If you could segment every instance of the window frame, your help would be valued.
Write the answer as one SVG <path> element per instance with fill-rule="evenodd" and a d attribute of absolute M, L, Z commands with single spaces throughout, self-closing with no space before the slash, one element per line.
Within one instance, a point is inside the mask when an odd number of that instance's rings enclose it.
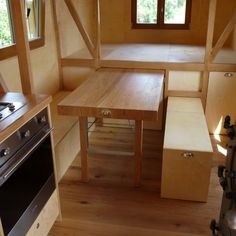
<path fill-rule="evenodd" d="M 45 0 L 41 0 L 40 9 L 41 7 L 40 11 L 41 15 L 40 16 L 41 21 L 39 24 L 40 37 L 36 39 L 32 40 L 29 40 L 29 44 L 30 50 L 31 50 L 44 46 L 45 42 Z M 16 45 L 15 42 L 12 43 L 14 44 L 1 48 L 0 49 L 0 60 L 3 60 L 17 55 Z M 14 28 L 13 23 L 14 17 L 13 13 L 11 9 L 11 1 L 15 1 L 13 0 L 6 0 L 9 1 L 8 6 L 10 18 L 11 28 L 13 39 L 14 42 L 15 41 L 14 36 Z"/>
<path fill-rule="evenodd" d="M 132 28 L 135 29 L 190 29 L 191 20 L 192 0 L 186 0 L 186 6 L 185 19 L 185 23 L 183 24 L 165 24 L 164 21 L 164 16 L 165 0 L 155 0 L 158 2 L 158 6 L 157 13 L 159 17 L 159 18 L 157 21 L 157 23 L 151 24 L 143 24 L 137 23 L 137 0 L 131 0 L 131 18 Z"/>

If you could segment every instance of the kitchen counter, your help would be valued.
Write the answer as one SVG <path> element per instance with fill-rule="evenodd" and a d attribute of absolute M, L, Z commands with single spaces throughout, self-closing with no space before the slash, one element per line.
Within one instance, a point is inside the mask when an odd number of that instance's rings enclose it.
<path fill-rule="evenodd" d="M 0 102 L 7 102 L 11 103 L 14 102 L 18 102 L 25 103 L 25 105 L 11 114 L 11 115 L 0 121 L 0 139 L 1 143 L 4 140 L 16 130 L 33 117 L 40 111 L 44 108 L 48 106 L 52 99 L 51 96 L 47 95 L 25 95 L 21 93 L 14 93 L 10 92 L 8 93 L 1 93 L 0 96 Z"/>

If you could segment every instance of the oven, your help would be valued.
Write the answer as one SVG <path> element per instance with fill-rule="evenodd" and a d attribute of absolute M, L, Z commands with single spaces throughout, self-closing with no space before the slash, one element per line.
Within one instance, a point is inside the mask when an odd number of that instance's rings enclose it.
<path fill-rule="evenodd" d="M 51 130 L 48 120 L 48 116 L 47 109 L 45 109 L 39 113 L 0 144 L 0 216 L 4 233 L 5 235 L 14 236 L 25 235 L 35 220 L 55 189 L 55 183 L 52 151 L 50 134 Z"/>

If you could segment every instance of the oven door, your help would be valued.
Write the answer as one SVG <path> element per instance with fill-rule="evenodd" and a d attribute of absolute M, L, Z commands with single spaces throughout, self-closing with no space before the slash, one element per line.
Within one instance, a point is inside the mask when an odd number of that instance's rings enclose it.
<path fill-rule="evenodd" d="M 0 187 L 0 216 L 2 223 L 4 234 L 9 236 L 16 235 L 25 235 L 55 189 L 55 181 L 53 167 L 53 163 L 50 134 L 50 131 L 42 130 L 23 147 L 15 155 L 16 162 L 9 167 L 6 172 L 1 175 L 0 179 L 2 183 Z"/>

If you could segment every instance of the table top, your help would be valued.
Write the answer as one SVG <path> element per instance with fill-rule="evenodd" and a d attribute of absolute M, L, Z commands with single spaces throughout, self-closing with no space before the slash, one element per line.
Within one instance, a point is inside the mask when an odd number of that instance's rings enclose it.
<path fill-rule="evenodd" d="M 106 117 L 122 119 L 147 120 L 157 120 L 159 106 L 162 94 L 163 87 L 164 73 L 150 70 L 120 69 L 100 69 L 94 73 L 80 86 L 76 89 L 62 101 L 58 105 L 58 112 L 62 115 L 69 115 L 95 117 Z"/>

